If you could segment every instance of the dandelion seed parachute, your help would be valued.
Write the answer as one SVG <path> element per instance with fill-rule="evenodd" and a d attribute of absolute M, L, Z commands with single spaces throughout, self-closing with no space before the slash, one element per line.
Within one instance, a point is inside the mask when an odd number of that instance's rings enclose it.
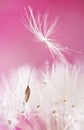
<path fill-rule="evenodd" d="M 22 17 L 22 22 L 25 28 L 27 29 L 34 34 L 34 35 L 37 39 L 38 41 L 42 42 L 42 45 L 44 42 L 44 46 L 45 44 L 48 48 L 54 61 L 56 61 L 56 59 L 58 59 L 64 63 L 67 64 L 67 60 L 65 56 L 64 57 L 64 52 L 66 53 L 73 52 L 80 53 L 79 51 L 73 50 L 67 47 L 64 47 L 59 44 L 58 43 L 56 40 L 55 36 L 55 32 L 58 20 L 58 18 L 54 20 L 54 22 L 49 23 L 48 16 L 48 14 L 44 14 L 44 15 L 42 18 L 40 14 L 37 15 L 37 17 L 35 17 L 32 9 L 29 5 L 28 7 L 28 11 L 26 7 L 25 9 L 25 17 L 22 16 L 21 19 Z"/>
<path fill-rule="evenodd" d="M 51 72 L 47 70 L 46 73 L 42 72 L 42 81 L 39 81 L 35 74 L 38 73 L 34 70 L 31 81 L 31 92 L 29 100 L 26 104 L 27 105 L 23 105 L 24 100 L 25 96 L 25 91 L 27 82 L 27 78 L 29 73 L 30 68 L 26 67 L 19 68 L 18 70 L 11 73 L 8 80 L 3 75 L 2 78 L 2 82 L 0 85 L 4 87 L 2 89 L 0 92 L 0 113 L 3 117 L 3 119 L 0 123 L 5 124 L 9 124 L 9 128 L 13 129 L 13 127 L 18 126 L 16 127 L 22 130 L 28 130 L 26 129 L 34 130 L 34 125 L 36 130 L 47 130 L 84 130 L 84 93 L 83 95 L 84 89 L 84 74 L 74 66 L 73 68 L 68 67 L 67 69 L 64 65 L 53 65 Z M 25 123 L 25 128 L 24 126 Z"/>

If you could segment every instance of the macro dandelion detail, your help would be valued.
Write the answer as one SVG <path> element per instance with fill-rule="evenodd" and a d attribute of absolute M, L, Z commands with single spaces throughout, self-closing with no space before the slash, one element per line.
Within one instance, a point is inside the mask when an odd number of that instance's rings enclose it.
<path fill-rule="evenodd" d="M 21 20 L 25 28 L 29 30 L 41 44 L 39 49 L 36 54 L 33 61 L 33 65 L 32 69 L 27 63 L 26 67 L 25 65 L 20 66 L 16 69 L 12 70 L 8 75 L 8 77 L 5 76 L 7 75 L 1 75 L 0 80 L 0 130 L 55 130 L 84 130 L 84 73 L 83 71 L 84 67 L 76 67 L 76 65 L 73 65 L 69 64 L 65 54 L 66 53 L 72 52 L 81 53 L 81 52 L 63 46 L 56 41 L 56 32 L 55 32 L 57 25 L 58 21 L 58 17 L 52 22 L 48 21 L 49 17 L 48 13 L 45 13 L 42 17 L 39 12 L 36 16 L 30 6 L 27 7 L 29 8 L 25 8 L 25 12 L 24 16 L 21 17 Z M 44 65 L 45 69 L 38 72 L 38 70 L 34 67 L 37 61 L 39 55 L 43 47 L 47 47 L 50 52 L 51 55 L 54 62 L 52 64 L 51 68 L 47 68 L 49 67 Z M 57 62 L 60 61 L 62 62 Z"/>

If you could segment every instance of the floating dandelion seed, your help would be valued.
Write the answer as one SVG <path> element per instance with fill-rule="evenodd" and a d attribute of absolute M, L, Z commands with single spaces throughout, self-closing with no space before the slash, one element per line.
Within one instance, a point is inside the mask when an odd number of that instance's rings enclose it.
<path fill-rule="evenodd" d="M 33 65 L 36 63 L 38 57 L 40 52 L 44 45 L 46 45 L 48 48 L 54 61 L 56 61 L 56 59 L 58 59 L 67 65 L 67 60 L 64 54 L 64 52 L 67 53 L 71 52 L 72 50 L 72 52 L 81 53 L 81 52 L 74 50 L 71 49 L 67 47 L 63 47 L 62 45 L 58 44 L 58 43 L 55 39 L 55 33 L 56 27 L 58 20 L 58 18 L 54 20 L 55 21 L 50 24 L 48 18 L 48 14 L 44 14 L 42 18 L 39 13 L 37 16 L 38 17 L 35 17 L 32 9 L 29 5 L 28 8 L 25 8 L 25 14 L 24 18 L 22 15 L 21 19 L 22 17 L 22 22 L 25 28 L 27 29 L 34 34 L 34 35 L 37 39 L 38 41 L 42 42 L 41 46 L 36 55 L 34 60 Z M 29 77 L 28 84 L 29 86 L 29 80 L 30 82 L 31 75 L 33 68 L 34 67 L 32 67 Z"/>

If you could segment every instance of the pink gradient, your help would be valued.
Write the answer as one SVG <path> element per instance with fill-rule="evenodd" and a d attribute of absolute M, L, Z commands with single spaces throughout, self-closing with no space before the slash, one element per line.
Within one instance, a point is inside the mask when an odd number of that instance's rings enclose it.
<path fill-rule="evenodd" d="M 47 130 L 46 123 L 46 122 L 41 119 L 41 116 L 40 118 L 37 114 L 36 116 L 32 116 L 28 117 L 30 119 L 26 119 L 24 116 L 19 119 L 20 123 L 17 125 L 16 130 L 20 129 L 23 130 Z"/>
<path fill-rule="evenodd" d="M 3 0 L 5 1 L 0 1 L 0 72 L 5 72 L 9 71 L 9 70 L 25 64 L 29 64 L 31 65 L 33 64 L 33 60 L 37 51 L 40 46 L 40 43 L 35 41 L 35 37 L 29 31 L 24 28 L 20 20 L 20 16 L 23 15 L 24 15 L 24 7 L 26 7 L 29 5 L 32 7 L 35 13 L 35 15 L 38 11 L 42 13 L 40 14 L 44 14 L 46 11 L 49 12 L 51 22 L 55 17 L 59 16 L 59 20 L 57 28 L 56 39 L 56 40 L 60 42 L 60 44 L 68 46 L 73 49 L 76 49 L 80 51 L 84 52 L 84 36 L 83 38 L 84 30 L 84 7 L 83 9 L 84 2 L 81 0 L 76 0 L 78 1 L 72 0 L 69 1 L 65 0 L 47 0 L 43 1 L 39 0 L 23 0 L 25 1 L 20 0 L 16 1 L 17 0 Z M 47 48 L 44 48 L 40 54 L 39 58 L 38 56 L 38 61 L 36 65 L 40 68 L 44 65 L 46 60 L 47 60 L 51 63 L 52 62 L 52 58 Z M 79 60 L 84 59 L 84 54 L 76 54 L 72 53 L 69 57 L 70 57 L 70 60 L 78 59 Z"/>

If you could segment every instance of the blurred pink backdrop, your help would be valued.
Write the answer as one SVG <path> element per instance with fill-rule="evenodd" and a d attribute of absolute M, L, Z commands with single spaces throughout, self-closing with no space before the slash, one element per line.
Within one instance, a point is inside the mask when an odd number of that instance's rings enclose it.
<path fill-rule="evenodd" d="M 43 15 L 46 11 L 49 12 L 50 19 L 53 19 L 59 16 L 59 20 L 57 26 L 56 40 L 60 42 L 61 45 L 68 46 L 73 49 L 75 49 L 83 52 L 84 53 L 84 1 L 82 0 L 1 0 L 0 3 L 0 73 L 5 72 L 5 73 L 12 69 L 16 68 L 20 66 L 27 65 L 27 64 L 32 66 L 34 57 L 41 43 L 35 41 L 35 37 L 29 31 L 24 28 L 20 20 L 20 16 L 23 15 L 24 15 L 24 7 L 26 7 L 29 5 L 33 8 L 35 15 L 38 11 L 42 13 Z M 39 69 L 44 65 L 46 60 L 47 60 L 51 63 L 52 62 L 52 58 L 47 48 L 44 48 L 40 54 L 39 58 L 38 56 L 38 61 L 36 64 L 37 67 L 39 67 Z M 84 60 L 84 54 L 77 54 L 72 53 L 70 56 L 70 59 L 75 59 L 81 62 L 82 61 Z"/>

